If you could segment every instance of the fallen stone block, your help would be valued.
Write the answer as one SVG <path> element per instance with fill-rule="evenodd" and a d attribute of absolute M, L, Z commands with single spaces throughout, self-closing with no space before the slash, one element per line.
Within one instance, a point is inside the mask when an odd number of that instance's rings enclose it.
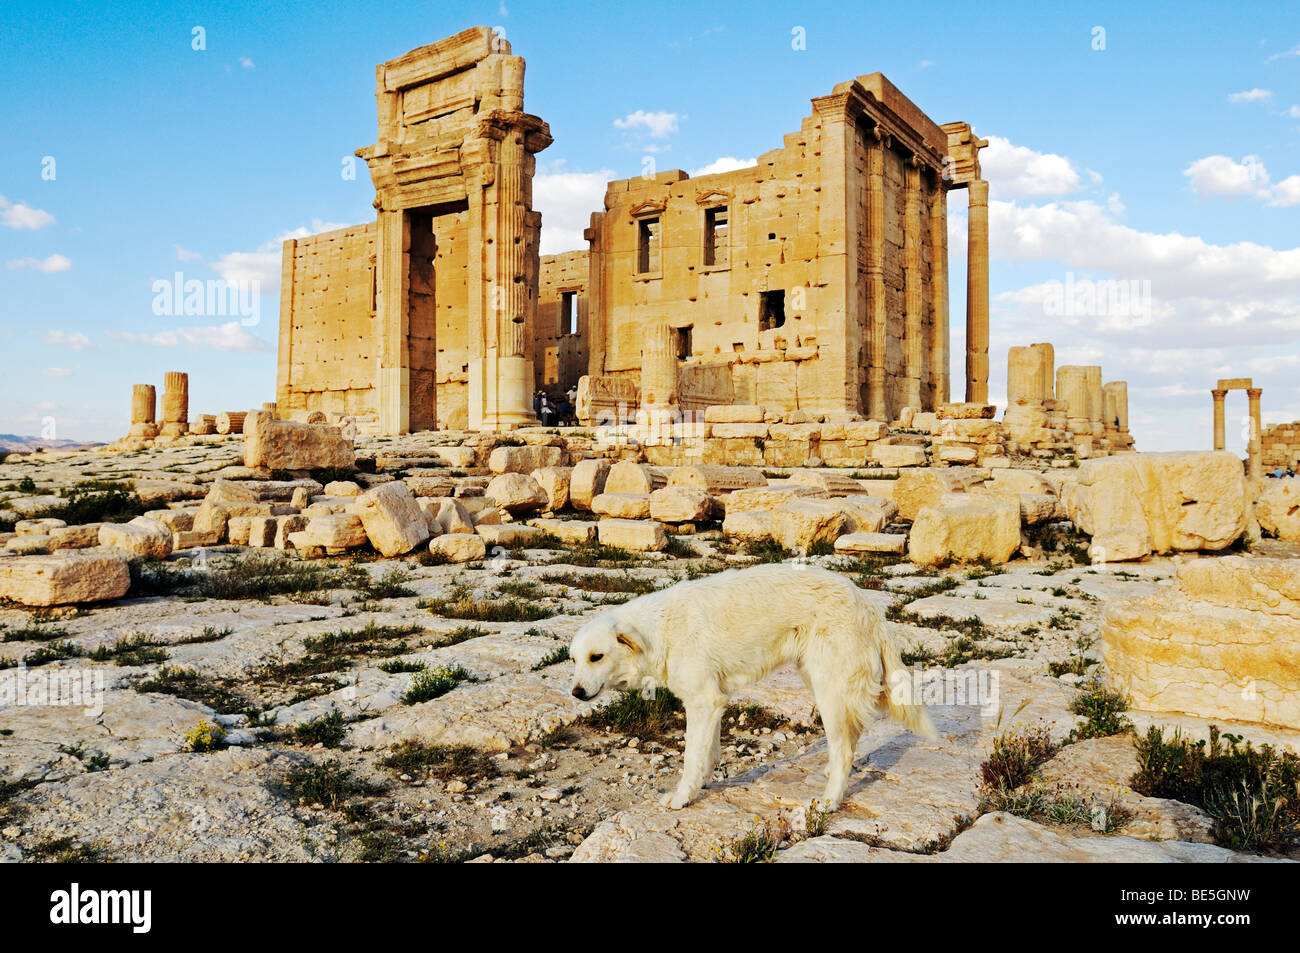
<path fill-rule="evenodd" d="M 948 468 L 918 468 L 900 472 L 896 484 L 893 499 L 898 507 L 898 517 L 906 521 L 913 521 L 922 507 L 933 504 L 947 494 L 965 492 L 981 481 L 983 474 L 976 469 L 952 467 Z"/>
<path fill-rule="evenodd" d="M 923 566 L 934 566 L 949 560 L 957 562 L 987 561 L 994 564 L 1002 564 L 1009 560 L 1020 545 L 1020 514 L 1017 506 L 1002 500 L 959 493 L 944 496 L 936 503 L 922 507 L 913 523 L 908 545 L 908 556 L 913 563 Z"/>
<path fill-rule="evenodd" d="M 655 521 L 629 519 L 607 518 L 599 521 L 597 525 L 598 539 L 601 544 L 617 548 L 639 551 L 658 551 L 667 547 L 667 536 L 663 525 Z"/>
<path fill-rule="evenodd" d="M 485 542 L 489 546 L 498 546 L 510 548 L 519 547 L 525 547 L 531 542 L 538 540 L 543 534 L 542 530 L 530 525 L 511 523 L 509 524 L 481 524 L 476 527 L 476 532 Z"/>
<path fill-rule="evenodd" d="M 125 524 L 104 523 L 100 527 L 98 537 L 100 546 L 110 546 L 150 558 L 160 559 L 170 555 L 173 549 L 173 533 L 164 523 L 145 517 L 137 517 Z"/>
<path fill-rule="evenodd" d="M 486 542 L 482 536 L 464 533 L 451 533 L 436 537 L 430 541 L 429 552 L 443 557 L 452 562 L 465 562 L 482 559 L 486 556 Z"/>
<path fill-rule="evenodd" d="M 40 607 L 102 601 L 123 597 L 131 586 L 128 556 L 120 550 L 109 548 L 67 550 L 46 556 L 17 556 L 0 560 L 0 596 L 22 605 Z"/>
<path fill-rule="evenodd" d="M 17 537 L 30 536 L 49 536 L 53 530 L 67 527 L 67 523 L 61 519 L 47 518 L 18 520 L 14 526 L 14 532 Z"/>
<path fill-rule="evenodd" d="M 77 549 L 93 547 L 98 545 L 98 533 L 101 523 L 92 523 L 52 529 L 49 536 L 51 550 L 68 549 Z"/>
<path fill-rule="evenodd" d="M 596 523 L 587 521 L 544 518 L 537 518 L 529 524 L 535 527 L 563 542 L 574 544 L 583 544 L 595 539 L 597 534 Z"/>
<path fill-rule="evenodd" d="M 220 534 L 214 531 L 178 531 L 173 534 L 173 551 L 186 549 L 217 546 L 221 541 Z"/>
<path fill-rule="evenodd" d="M 454 499 L 447 499 L 439 502 L 434 518 L 438 527 L 437 532 L 449 534 L 473 534 L 475 530 L 475 525 L 471 514 L 462 501 Z"/>
<path fill-rule="evenodd" d="M 1287 541 L 1300 541 L 1300 477 L 1265 478 L 1256 507 L 1255 514 L 1261 528 L 1268 535 Z"/>
<path fill-rule="evenodd" d="M 650 516 L 652 494 L 646 493 L 615 493 L 605 492 L 592 499 L 591 509 L 596 515 L 627 519 L 644 519 Z"/>
<path fill-rule="evenodd" d="M 845 532 L 856 533 L 877 533 L 894 520 L 898 514 L 898 506 L 890 499 L 862 495 L 849 497 L 832 498 L 831 502 L 837 503 L 845 514 L 847 520 Z"/>
<path fill-rule="evenodd" d="M 510 472 L 526 474 L 541 468 L 559 466 L 564 463 L 565 454 L 563 448 L 552 446 L 533 446 L 499 446 L 493 449 L 488 460 L 488 466 L 493 474 L 502 474 Z"/>
<path fill-rule="evenodd" d="M 358 496 L 364 491 L 357 483 L 350 481 L 331 481 L 324 486 L 323 490 L 323 494 L 327 496 L 350 497 Z"/>
<path fill-rule="evenodd" d="M 522 513 L 535 512 L 547 507 L 549 500 L 547 493 L 527 472 L 503 472 L 492 479 L 484 491 L 486 498 L 494 504 L 511 513 Z"/>
<path fill-rule="evenodd" d="M 835 549 L 837 553 L 850 554 L 859 554 L 880 553 L 901 555 L 905 553 L 907 538 L 906 534 L 890 534 L 875 532 L 856 532 L 843 534 L 835 540 Z"/>
<path fill-rule="evenodd" d="M 736 491 L 719 498 L 728 516 L 743 511 L 769 511 L 797 499 L 827 498 L 828 494 L 823 490 L 808 486 L 794 485 L 783 485 L 754 488 Z"/>
<path fill-rule="evenodd" d="M 872 461 L 883 467 L 897 468 L 908 467 L 924 467 L 927 462 L 924 448 L 919 446 L 896 444 L 888 444 L 877 442 L 871 445 L 869 456 Z"/>
<path fill-rule="evenodd" d="M 1064 496 L 1070 520 L 1093 539 L 1089 554 L 1098 562 L 1141 558 L 1150 553 L 1227 549 L 1246 529 L 1245 478 L 1241 460 L 1228 451 L 1181 451 L 1122 455 L 1085 461 L 1079 468 L 1077 488 Z"/>
<path fill-rule="evenodd" d="M 613 494 L 642 494 L 647 495 L 666 485 L 667 479 L 666 473 L 662 469 L 643 465 L 630 461 L 624 460 L 613 465 L 607 474 L 602 492 Z"/>
<path fill-rule="evenodd" d="M 310 424 L 274 419 L 264 410 L 247 414 L 244 423 L 245 442 L 244 462 L 247 467 L 261 467 L 273 470 L 296 470 L 352 468 L 356 462 L 352 441 L 346 439 L 339 427 L 327 424 Z"/>
<path fill-rule="evenodd" d="M 772 538 L 772 525 L 771 510 L 741 510 L 733 512 L 728 511 L 723 522 L 723 533 L 744 541 L 754 541 Z"/>
<path fill-rule="evenodd" d="M 415 496 L 423 498 L 428 497 L 439 498 L 452 496 L 455 490 L 456 484 L 454 480 L 448 477 L 422 477 L 408 476 L 403 480 Z"/>
<path fill-rule="evenodd" d="M 710 495 L 753 487 L 767 486 L 767 480 L 758 469 L 750 467 L 741 467 L 706 465 L 676 467 L 669 473 L 666 484 L 666 488 L 685 487 L 699 489 Z"/>
<path fill-rule="evenodd" d="M 787 549 L 797 552 L 805 552 L 815 544 L 831 544 L 845 531 L 848 521 L 844 510 L 837 501 L 812 499 L 793 501 L 770 511 L 771 536 Z"/>
<path fill-rule="evenodd" d="M 710 519 L 715 509 L 716 504 L 712 496 L 703 489 L 687 485 L 671 485 L 655 491 L 650 495 L 648 516 L 658 521 L 669 523 L 694 523 Z"/>
<path fill-rule="evenodd" d="M 408 487 L 399 481 L 377 485 L 356 498 L 355 512 L 360 518 L 372 546 L 386 557 L 403 555 L 430 538 L 430 532 L 426 518 Z"/>
<path fill-rule="evenodd" d="M 349 549 L 364 546 L 368 538 L 361 518 L 354 514 L 311 516 L 303 532 L 307 545 L 319 546 L 331 554 L 339 554 Z"/>
<path fill-rule="evenodd" d="M 552 511 L 558 511 L 563 509 L 569 504 L 569 490 L 572 467 L 544 467 L 535 470 L 530 474 L 533 480 L 541 487 L 547 498 L 545 509 Z"/>
<path fill-rule="evenodd" d="M 608 461 L 603 459 L 590 459 L 577 462 L 570 475 L 569 488 L 569 504 L 576 510 L 589 511 L 592 499 L 604 491 L 610 465 Z"/>

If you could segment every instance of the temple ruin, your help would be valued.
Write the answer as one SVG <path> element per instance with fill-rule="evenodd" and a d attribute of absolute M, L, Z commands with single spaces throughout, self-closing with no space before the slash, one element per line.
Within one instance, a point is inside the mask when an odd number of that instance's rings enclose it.
<path fill-rule="evenodd" d="M 750 168 L 692 178 L 680 169 L 611 182 L 586 231 L 587 249 L 539 257 L 540 214 L 531 207 L 534 155 L 552 143 L 546 123 L 523 110 L 524 63 L 494 31 L 478 26 L 377 67 L 378 138 L 356 154 L 367 161 L 375 189 L 376 221 L 284 243 L 277 404 L 282 415 L 311 410 L 371 419 L 382 434 L 434 429 L 504 430 L 533 423 L 532 394 L 581 391 L 580 411 L 616 406 L 687 411 L 734 403 L 828 418 L 895 420 L 907 409 L 931 413 L 950 400 L 946 193 L 964 187 L 970 194 L 965 398 L 987 403 L 988 362 L 987 185 L 980 177 L 979 140 L 964 122 L 937 125 L 880 73 L 860 76 L 815 99 L 800 128 Z"/>

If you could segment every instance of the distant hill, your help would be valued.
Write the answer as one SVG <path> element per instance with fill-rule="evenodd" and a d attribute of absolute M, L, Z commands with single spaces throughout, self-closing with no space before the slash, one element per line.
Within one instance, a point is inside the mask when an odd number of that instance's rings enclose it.
<path fill-rule="evenodd" d="M 37 437 L 11 434 L 0 434 L 0 452 L 28 453 L 40 449 L 73 449 L 102 446 L 102 442 L 86 442 L 62 439 L 48 440 Z"/>

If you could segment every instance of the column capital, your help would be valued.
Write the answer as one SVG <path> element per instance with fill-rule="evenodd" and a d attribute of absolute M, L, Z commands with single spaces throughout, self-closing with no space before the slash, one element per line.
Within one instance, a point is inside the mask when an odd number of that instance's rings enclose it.
<path fill-rule="evenodd" d="M 1225 389 L 1212 389 L 1211 392 L 1213 399 L 1217 401 L 1223 401 L 1227 392 Z"/>
<path fill-rule="evenodd" d="M 1250 400 L 1259 400 L 1262 394 L 1262 388 L 1247 388 L 1247 394 Z"/>

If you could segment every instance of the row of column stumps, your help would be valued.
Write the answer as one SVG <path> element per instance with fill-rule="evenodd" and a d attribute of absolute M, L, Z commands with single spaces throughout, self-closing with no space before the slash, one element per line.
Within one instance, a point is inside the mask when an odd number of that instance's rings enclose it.
<path fill-rule="evenodd" d="M 192 434 L 242 434 L 246 412 L 230 411 L 215 415 L 201 414 L 192 428 L 189 418 L 189 380 L 186 372 L 167 372 L 164 376 L 164 391 L 162 397 L 162 419 L 160 424 L 157 415 L 157 391 L 153 384 L 135 384 L 132 390 L 130 438 L 152 440 L 159 437 L 174 438 Z M 263 408 L 276 417 L 276 404 L 264 404 Z"/>

